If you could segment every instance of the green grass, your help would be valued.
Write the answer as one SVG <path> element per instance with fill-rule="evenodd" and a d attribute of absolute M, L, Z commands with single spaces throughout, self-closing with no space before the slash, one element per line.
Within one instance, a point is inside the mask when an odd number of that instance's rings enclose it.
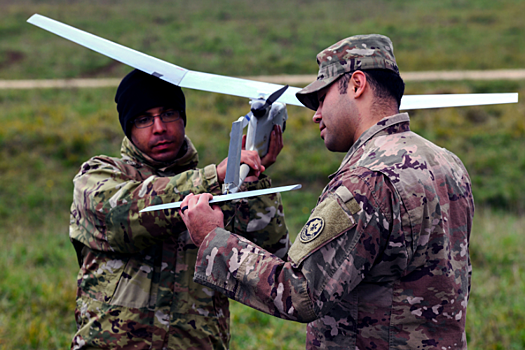
<path fill-rule="evenodd" d="M 289 74 L 313 74 L 316 70 L 314 54 L 339 39 L 352 34 L 378 32 L 392 37 L 401 71 L 428 70 L 522 68 L 525 26 L 522 20 L 525 1 L 452 0 L 436 1 L 322 1 L 296 0 L 287 2 L 230 0 L 217 3 L 206 0 L 172 2 L 116 1 L 18 1 L 0 0 L 0 79 L 30 79 L 80 77 L 121 77 L 130 69 L 24 22 L 33 12 L 46 15 L 190 69 L 230 75 Z M 75 330 L 73 315 L 77 267 L 76 256 L 68 238 L 68 215 L 72 194 L 72 178 L 83 161 L 96 154 L 118 155 L 122 136 L 113 100 L 115 88 L 94 89 L 0 90 L 0 247 L 0 349 L 66 349 Z M 473 284 L 467 318 L 468 341 L 472 349 L 525 349 L 525 268 L 524 257 L 525 167 L 525 102 L 511 105 L 411 111 L 412 129 L 460 156 L 470 172 L 477 207 L 472 240 Z M 329 174 L 335 171 L 344 155 L 326 152 L 308 109 L 289 106 L 289 119 L 284 137 L 285 147 L 277 162 L 268 170 L 276 186 L 301 182 L 303 189 L 282 195 L 288 224 L 293 237 L 302 228 Z M 220 161 L 227 154 L 230 124 L 250 107 L 245 99 L 187 90 L 188 132 L 199 151 L 202 165 Z M 304 348 L 305 326 L 267 316 L 232 302 L 232 349 Z M 509 92 L 525 93 L 525 82 L 492 81 L 488 82 L 407 83 L 407 94 L 436 93 Z"/>
<path fill-rule="evenodd" d="M 68 216 L 66 211 L 57 212 L 52 215 L 48 215 L 42 218 L 42 222 L 37 226 L 30 225 L 24 221 L 12 222 L 0 230 L 0 241 L 3 251 L 0 260 L 0 349 L 63 349 L 68 346 L 75 328 L 73 313 L 75 303 L 76 285 L 75 278 L 77 271 L 76 264 L 67 235 Z"/>
<path fill-rule="evenodd" d="M 467 326 L 469 345 L 471 349 L 525 349 L 525 300 L 523 296 L 525 292 L 525 262 L 523 258 L 525 252 L 524 217 L 511 215 L 497 211 L 483 209 L 478 211 L 475 219 L 470 250 L 473 267 L 472 287 L 467 316 Z"/>
<path fill-rule="evenodd" d="M 236 302 L 231 302 L 231 330 L 232 340 L 230 345 L 232 350 L 287 349 L 304 349 L 306 341 L 306 325 L 291 321 L 285 321 L 266 314 L 262 313 Z"/>

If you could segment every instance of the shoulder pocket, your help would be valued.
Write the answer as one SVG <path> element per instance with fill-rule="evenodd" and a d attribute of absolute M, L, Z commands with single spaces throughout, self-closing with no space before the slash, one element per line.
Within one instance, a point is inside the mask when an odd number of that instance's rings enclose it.
<path fill-rule="evenodd" d="M 341 186 L 333 193 L 328 194 L 326 198 L 315 208 L 309 219 L 295 240 L 288 254 L 291 260 L 298 265 L 308 256 L 326 243 L 353 227 L 356 223 L 352 215 L 360 211 L 361 209 L 349 190 L 345 187 Z"/>

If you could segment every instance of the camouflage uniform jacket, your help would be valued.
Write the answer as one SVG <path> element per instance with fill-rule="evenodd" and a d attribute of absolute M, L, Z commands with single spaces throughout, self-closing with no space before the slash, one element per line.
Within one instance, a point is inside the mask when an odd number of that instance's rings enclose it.
<path fill-rule="evenodd" d="M 208 234 L 199 251 L 194 279 L 200 283 L 225 293 L 229 297 L 274 316 L 307 323 L 307 349 L 466 349 L 465 327 L 467 302 L 469 297 L 471 270 L 469 255 L 469 239 L 474 208 L 470 179 L 460 160 L 454 155 L 410 131 L 408 114 L 404 113 L 385 118 L 362 134 L 346 155 L 341 166 L 322 193 L 309 219 L 297 237 L 288 254 L 289 259 L 284 261 L 241 237 L 219 228 Z"/>
<path fill-rule="evenodd" d="M 72 344 L 73 349 L 109 348 L 114 349 L 225 349 L 230 339 L 228 299 L 223 295 L 193 282 L 193 271 L 198 250 L 191 240 L 183 222 L 175 209 L 139 213 L 145 206 L 178 201 L 189 193 L 220 193 L 215 164 L 197 170 L 198 155 L 188 137 L 180 158 L 170 165 L 160 164 L 142 154 L 126 137 L 122 145 L 122 158 L 97 156 L 84 163 L 74 179 L 74 199 L 71 210 L 70 238 L 76 249 L 80 265 L 78 280 L 76 318 L 78 329 Z M 243 232 L 244 236 L 284 258 L 289 246 L 288 234 L 283 215 L 280 196 L 270 195 L 223 205 L 227 227 L 235 232 Z M 251 189 L 270 187 L 269 178 L 263 178 L 245 186 Z"/>

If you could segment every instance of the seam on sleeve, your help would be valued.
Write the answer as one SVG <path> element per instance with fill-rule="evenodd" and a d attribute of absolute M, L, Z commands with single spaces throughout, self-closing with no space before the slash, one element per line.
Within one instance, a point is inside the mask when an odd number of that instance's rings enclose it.
<path fill-rule="evenodd" d="M 368 188 L 368 192 L 373 199 L 374 203 L 374 208 L 375 210 L 379 210 L 379 213 L 381 216 L 386 218 L 385 212 L 382 207 L 382 201 L 378 200 L 376 192 L 373 188 L 369 182 L 363 175 L 359 174 L 360 175 L 356 175 L 366 186 Z M 379 172 L 382 176 L 386 176 L 383 173 Z M 393 223 L 389 222 L 390 226 L 391 225 Z"/>

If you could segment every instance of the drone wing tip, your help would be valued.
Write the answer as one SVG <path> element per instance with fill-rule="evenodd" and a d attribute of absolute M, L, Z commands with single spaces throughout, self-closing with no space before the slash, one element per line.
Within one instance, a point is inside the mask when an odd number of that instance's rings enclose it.
<path fill-rule="evenodd" d="M 32 23 L 33 20 L 39 16 L 38 14 L 34 14 L 28 18 L 27 21 L 28 23 Z"/>

